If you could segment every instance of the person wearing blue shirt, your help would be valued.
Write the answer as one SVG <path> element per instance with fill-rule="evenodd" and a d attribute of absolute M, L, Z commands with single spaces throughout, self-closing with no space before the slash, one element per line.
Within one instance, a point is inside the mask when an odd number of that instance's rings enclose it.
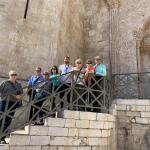
<path fill-rule="evenodd" d="M 44 81 L 44 78 L 41 72 L 42 72 L 42 71 L 41 67 L 36 67 L 35 70 L 35 74 L 31 76 L 31 77 L 28 82 L 28 91 L 27 92 L 29 96 L 29 101 L 35 100 L 34 99 L 36 94 L 36 90 L 38 90 L 37 87 L 37 86 L 39 83 Z M 29 120 L 33 119 L 34 108 L 35 107 L 31 106 L 29 119 L 31 119 Z"/>
<path fill-rule="evenodd" d="M 95 75 L 98 76 L 106 76 L 107 74 L 106 69 L 106 65 L 101 63 L 102 58 L 101 60 L 100 56 L 96 56 L 95 59 L 95 63 L 96 63 L 94 67 L 95 69 Z"/>

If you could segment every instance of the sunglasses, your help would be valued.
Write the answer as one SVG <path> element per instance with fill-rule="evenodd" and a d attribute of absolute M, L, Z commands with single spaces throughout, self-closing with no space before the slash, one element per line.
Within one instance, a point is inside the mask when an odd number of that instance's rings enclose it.
<path fill-rule="evenodd" d="M 76 64 L 83 64 L 81 62 L 77 62 Z"/>
<path fill-rule="evenodd" d="M 12 74 L 9 76 L 17 76 L 17 74 Z"/>

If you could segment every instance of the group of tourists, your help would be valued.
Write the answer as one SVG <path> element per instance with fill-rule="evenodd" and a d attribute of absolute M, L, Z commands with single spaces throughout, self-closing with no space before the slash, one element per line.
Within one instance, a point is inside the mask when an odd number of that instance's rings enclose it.
<path fill-rule="evenodd" d="M 106 69 L 106 65 L 102 63 L 102 59 L 100 56 L 96 56 L 95 59 L 95 64 L 94 66 L 91 59 L 87 59 L 86 62 L 86 66 L 84 67 L 82 59 L 78 58 L 80 59 L 75 60 L 75 67 L 73 67 L 70 63 L 70 57 L 65 55 L 64 59 L 64 63 L 58 67 L 57 66 L 53 66 L 50 70 L 42 72 L 42 68 L 41 67 L 37 67 L 36 66 L 34 75 L 31 76 L 27 84 L 28 88 L 27 87 L 27 92 L 29 96 L 29 101 L 33 101 L 35 99 L 39 99 L 47 96 L 58 88 L 61 83 L 61 87 L 58 91 L 63 90 L 68 88 L 74 83 L 79 87 L 91 86 L 93 83 L 92 77 L 94 76 L 95 81 L 97 81 L 102 77 L 107 75 Z M 15 71 L 10 71 L 9 74 L 9 79 L 4 81 L 0 84 L 0 94 L 1 98 L 0 103 L 0 114 L 3 114 L 6 110 L 10 110 L 9 115 L 6 115 L 5 120 L 0 116 L 0 128 L 1 132 L 5 131 L 10 125 L 15 112 L 14 110 L 22 105 L 22 99 L 23 89 L 21 85 L 17 80 L 17 72 Z M 30 120 L 34 120 L 34 121 L 38 118 L 33 114 L 37 114 L 38 108 L 42 107 L 44 101 L 40 101 L 36 103 L 37 108 L 31 106 L 29 117 Z M 63 99 L 65 92 L 62 92 L 59 97 Z M 1 143 L 5 143 L 5 136 L 1 139 Z M 67 96 L 67 100 L 69 104 L 69 101 L 70 93 L 68 93 Z M 40 120 L 39 124 L 43 124 L 43 121 Z M 76 72 L 73 76 L 71 72 Z M 38 115 L 43 115 L 42 113 L 38 113 Z M 45 90 L 40 90 L 43 89 Z"/>

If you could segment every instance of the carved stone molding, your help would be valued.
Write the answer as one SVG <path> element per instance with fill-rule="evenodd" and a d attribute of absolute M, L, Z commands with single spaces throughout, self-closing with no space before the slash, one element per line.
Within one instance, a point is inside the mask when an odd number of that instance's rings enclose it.
<path fill-rule="evenodd" d="M 140 41 L 141 41 L 144 35 L 143 33 L 143 29 L 141 28 L 137 29 L 133 31 L 133 36 L 135 40 Z"/>
<path fill-rule="evenodd" d="M 114 8 L 119 8 L 121 4 L 121 1 L 123 0 L 106 0 L 106 4 L 107 3 L 109 7 L 113 9 Z"/>

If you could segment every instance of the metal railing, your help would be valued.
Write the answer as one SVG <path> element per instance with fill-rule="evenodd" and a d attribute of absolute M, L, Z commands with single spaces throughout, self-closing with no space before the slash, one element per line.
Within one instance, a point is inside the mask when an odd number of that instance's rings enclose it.
<path fill-rule="evenodd" d="M 29 89 L 28 92 L 30 96 L 27 98 L 27 92 L 24 92 L 22 99 L 22 105 L 18 106 L 18 102 L 14 102 L 14 103 L 10 105 L 11 101 L 10 97 L 12 93 L 6 95 L 7 99 L 5 107 L 5 111 L 0 113 L 0 139 L 4 137 L 14 131 L 22 128 L 37 121 L 37 120 L 41 120 L 47 117 L 52 116 L 57 112 L 58 116 L 62 116 L 62 112 L 66 109 L 73 110 L 85 111 L 100 112 L 109 113 L 109 108 L 111 104 L 111 85 L 109 80 L 105 77 L 94 77 L 92 74 L 88 76 L 87 80 L 85 81 L 84 73 L 82 76 L 81 72 L 73 72 L 75 71 L 65 74 L 47 81 L 48 82 L 42 82 L 35 86 Z M 71 82 L 67 84 L 67 80 L 70 78 Z M 65 76 L 65 81 L 64 79 Z"/>
<path fill-rule="evenodd" d="M 142 99 L 150 99 L 150 72 L 144 72 L 142 73 L 133 73 L 121 74 L 117 74 L 113 75 L 113 95 L 114 99 L 116 98 L 131 99 L 135 98 Z"/>

